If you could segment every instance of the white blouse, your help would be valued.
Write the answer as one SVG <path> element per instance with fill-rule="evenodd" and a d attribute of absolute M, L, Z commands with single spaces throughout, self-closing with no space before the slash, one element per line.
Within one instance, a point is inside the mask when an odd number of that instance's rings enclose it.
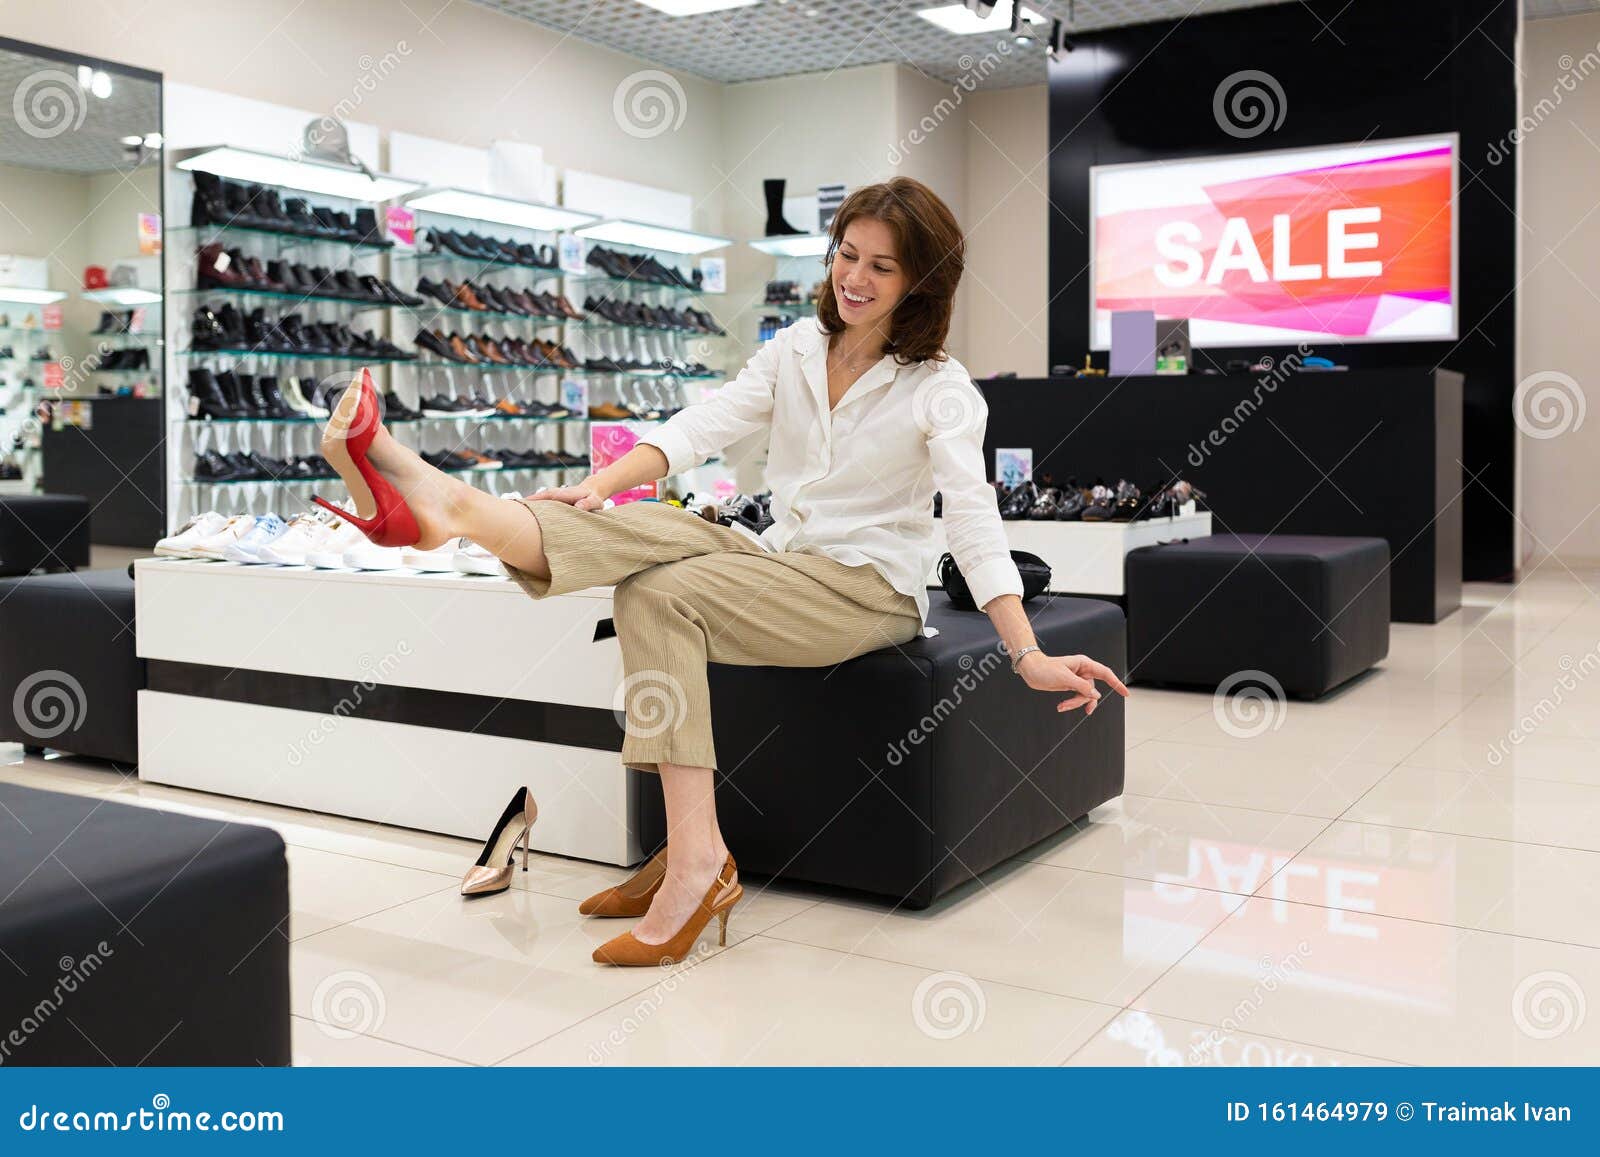
<path fill-rule="evenodd" d="M 815 317 L 798 320 L 764 345 L 736 377 L 705 401 L 685 408 L 641 440 L 661 449 L 673 474 L 695 467 L 733 443 L 765 431 L 768 436 L 767 476 L 774 522 L 758 539 L 767 551 L 815 551 L 848 565 L 873 565 L 897 591 L 913 597 L 925 622 L 928 606 L 926 583 L 937 552 L 932 504 L 935 491 L 942 492 L 942 515 L 947 542 L 979 608 L 1000 594 L 1022 594 L 1022 586 L 986 474 L 982 446 L 988 407 L 965 369 L 956 360 L 900 365 L 889 355 L 864 372 L 829 413 L 825 336 Z"/>

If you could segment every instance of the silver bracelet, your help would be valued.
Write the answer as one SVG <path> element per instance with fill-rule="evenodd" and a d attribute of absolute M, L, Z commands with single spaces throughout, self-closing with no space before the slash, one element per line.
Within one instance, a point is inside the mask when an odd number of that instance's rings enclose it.
<path fill-rule="evenodd" d="M 1014 674 L 1018 672 L 1018 667 L 1021 659 L 1031 652 L 1036 652 L 1042 649 L 1036 645 L 1029 645 L 1015 651 L 1011 657 L 1011 668 Z"/>

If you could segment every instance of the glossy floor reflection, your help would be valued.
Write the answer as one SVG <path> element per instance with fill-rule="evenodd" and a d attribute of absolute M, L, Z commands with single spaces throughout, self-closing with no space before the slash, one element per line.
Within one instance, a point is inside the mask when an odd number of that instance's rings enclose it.
<path fill-rule="evenodd" d="M 0 779 L 275 827 L 290 847 L 293 1041 L 297 1064 L 861 1064 L 1284 1065 L 1600 1063 L 1600 874 L 1600 575 L 1549 565 L 1516 586 L 1469 586 L 1467 607 L 1440 625 L 1394 624 L 1389 658 L 1375 671 L 1318 703 L 1290 702 L 1253 735 L 1204 694 L 1141 688 L 1129 705 L 1127 794 L 925 911 L 751 879 L 723 950 L 706 936 L 694 958 L 669 970 L 601 970 L 588 954 L 624 925 L 578 918 L 574 901 L 625 875 L 612 868 L 541 855 L 505 895 L 463 903 L 455 884 L 477 848 L 461 840 L 145 784 L 86 761 L 24 759 L 19 748 L 0 748 Z"/>

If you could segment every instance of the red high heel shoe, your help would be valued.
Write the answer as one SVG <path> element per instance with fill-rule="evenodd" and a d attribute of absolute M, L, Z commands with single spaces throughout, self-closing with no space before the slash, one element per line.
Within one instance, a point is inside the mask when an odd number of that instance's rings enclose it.
<path fill-rule="evenodd" d="M 365 456 L 381 426 L 378 399 L 368 370 L 363 369 L 358 381 L 341 398 L 324 433 L 322 453 L 349 490 L 357 508 L 361 508 L 363 490 L 375 512 L 369 519 L 360 517 L 317 495 L 313 502 L 356 527 L 374 543 L 387 548 L 415 545 L 421 535 L 416 520 L 399 491 L 381 475 Z"/>

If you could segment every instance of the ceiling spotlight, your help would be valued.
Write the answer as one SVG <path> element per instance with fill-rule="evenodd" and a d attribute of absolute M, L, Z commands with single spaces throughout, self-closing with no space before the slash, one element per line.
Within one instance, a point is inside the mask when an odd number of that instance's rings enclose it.
<path fill-rule="evenodd" d="M 157 132 L 151 132 L 144 135 L 142 139 L 142 144 L 146 149 L 155 150 L 160 149 L 163 145 L 164 139 L 161 133 Z"/>
<path fill-rule="evenodd" d="M 964 0 L 964 7 L 973 13 L 981 19 L 985 19 L 989 17 L 995 7 L 997 0 Z"/>
<path fill-rule="evenodd" d="M 107 72 L 97 70 L 93 73 L 90 90 L 95 97 L 102 99 L 110 98 L 112 91 L 112 79 Z"/>
<path fill-rule="evenodd" d="M 94 70 L 88 66 L 80 65 L 77 69 L 77 78 L 78 88 L 87 90 L 91 87 L 93 80 Z"/>
<path fill-rule="evenodd" d="M 120 143 L 127 147 L 134 147 L 143 145 L 145 138 L 139 135 L 128 135 L 120 138 Z"/>
<path fill-rule="evenodd" d="M 1048 56 L 1053 61 L 1057 61 L 1074 50 L 1074 44 L 1066 37 L 1066 32 L 1061 20 L 1057 19 L 1053 21 L 1049 42 Z"/>

